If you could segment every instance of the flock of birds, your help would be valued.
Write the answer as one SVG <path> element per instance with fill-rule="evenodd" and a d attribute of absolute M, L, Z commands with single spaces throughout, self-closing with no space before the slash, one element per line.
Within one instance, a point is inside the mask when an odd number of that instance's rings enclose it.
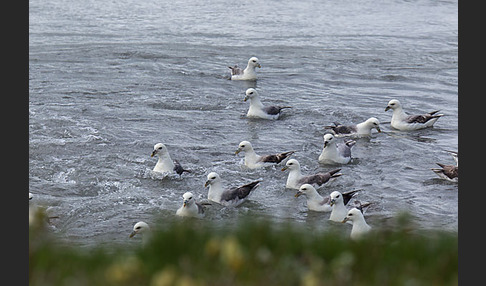
<path fill-rule="evenodd" d="M 306 196 L 308 210 L 323 212 L 330 212 L 329 219 L 333 221 L 352 224 L 350 238 L 355 239 L 361 237 L 371 230 L 364 217 L 363 209 L 371 204 L 354 200 L 354 206 L 348 210 L 347 205 L 358 190 L 341 193 L 335 190 L 328 196 L 323 197 L 317 192 L 316 188 L 341 175 L 338 169 L 310 175 L 302 175 L 300 163 L 295 159 L 288 159 L 296 151 L 287 151 L 275 154 L 258 155 L 249 141 L 241 141 L 234 154 L 244 153 L 244 164 L 247 168 L 254 169 L 260 168 L 270 165 L 278 164 L 287 159 L 282 171 L 288 171 L 288 177 L 286 183 L 286 188 L 298 190 L 294 197 Z M 205 213 L 204 208 L 214 202 L 221 205 L 235 207 L 246 201 L 251 194 L 259 185 L 261 181 L 257 180 L 243 185 L 230 187 L 226 186 L 218 173 L 210 172 L 207 176 L 204 186 L 209 188 L 207 196 L 208 202 L 197 202 L 194 195 L 190 192 L 183 193 L 182 204 L 176 212 L 177 216 L 203 218 Z M 378 118 L 371 117 L 365 121 L 354 125 L 344 125 L 337 122 L 324 127 L 331 132 L 323 135 L 324 145 L 318 159 L 319 164 L 346 164 L 350 162 L 352 149 L 357 142 L 351 139 L 338 142 L 339 137 L 355 138 L 356 137 L 371 136 L 373 128 L 378 132 L 382 132 Z M 431 127 L 443 114 L 434 111 L 423 114 L 409 115 L 405 112 L 399 100 L 391 99 L 387 105 L 384 111 L 393 110 L 390 127 L 402 131 L 411 131 Z M 244 101 L 249 101 L 250 105 L 246 117 L 274 120 L 278 119 L 284 110 L 292 106 L 264 106 L 256 89 L 250 88 L 246 90 Z M 150 157 L 157 156 L 158 160 L 152 171 L 167 174 L 175 173 L 180 176 L 185 172 L 192 172 L 183 168 L 178 161 L 172 159 L 166 146 L 162 143 L 156 143 Z M 256 67 L 261 68 L 258 58 L 252 56 L 244 70 L 236 66 L 231 67 L 231 80 L 257 80 Z M 441 167 L 432 169 L 439 177 L 454 182 L 458 182 L 458 153 L 453 151 L 448 151 L 453 155 L 456 165 L 448 165 L 437 163 Z M 151 227 L 146 223 L 141 221 L 135 224 L 129 237 L 149 232 Z M 29 193 L 29 200 L 33 195 Z"/>
<path fill-rule="evenodd" d="M 352 224 L 350 236 L 354 240 L 363 236 L 371 230 L 364 217 L 363 209 L 371 204 L 354 200 L 354 205 L 350 210 L 346 207 L 358 190 L 341 193 L 335 190 L 328 196 L 323 197 L 315 189 L 334 178 L 341 176 L 340 169 L 309 175 L 302 175 L 300 163 L 295 159 L 288 159 L 296 151 L 287 151 L 275 154 L 258 155 L 249 141 L 241 141 L 235 153 L 244 152 L 244 165 L 251 170 L 279 163 L 287 159 L 285 166 L 280 170 L 289 172 L 286 184 L 286 188 L 298 190 L 294 197 L 306 196 L 308 210 L 323 212 L 330 212 L 329 219 L 333 221 Z M 179 216 L 203 218 L 205 205 L 209 205 L 213 202 L 226 206 L 237 206 L 244 202 L 259 185 L 260 179 L 240 186 L 226 187 L 219 174 L 211 171 L 207 176 L 204 186 L 209 188 L 207 196 L 208 202 L 197 202 L 194 195 L 190 192 L 184 192 L 182 204 L 175 214 Z M 323 136 L 324 146 L 317 162 L 323 164 L 346 164 L 350 162 L 352 148 L 357 142 L 353 140 L 346 140 L 338 143 L 338 137 L 354 137 L 371 136 L 373 128 L 382 133 L 378 118 L 372 117 L 363 122 L 353 125 L 343 125 L 337 122 L 324 127 L 331 132 Z M 408 131 L 431 127 L 444 114 L 438 114 L 439 110 L 423 114 L 409 115 L 404 111 L 399 100 L 393 99 L 388 102 L 385 111 L 392 110 L 391 128 L 403 131 Z M 251 118 L 257 118 L 275 120 L 279 118 L 284 109 L 293 108 L 289 106 L 264 106 L 256 89 L 248 88 L 245 93 L 244 102 L 249 101 L 250 105 L 246 117 Z M 180 175 L 190 171 L 183 168 L 178 161 L 172 160 L 166 146 L 161 143 L 154 145 L 152 156 L 158 155 L 158 161 L 152 171 L 159 172 L 174 172 Z M 236 65 L 231 68 L 231 80 L 257 80 L 256 68 L 262 68 L 258 58 L 251 57 L 245 69 L 241 69 Z M 432 169 L 437 175 L 447 180 L 456 182 L 458 178 L 458 161 L 457 152 L 449 151 L 454 157 L 457 165 L 446 165 L 437 163 L 441 168 Z M 150 228 L 146 222 L 137 222 L 134 227 L 130 237 L 149 232 Z"/>

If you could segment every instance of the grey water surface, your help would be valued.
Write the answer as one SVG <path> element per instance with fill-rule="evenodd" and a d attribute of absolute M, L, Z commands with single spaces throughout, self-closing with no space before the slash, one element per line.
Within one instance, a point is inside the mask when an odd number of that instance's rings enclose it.
<path fill-rule="evenodd" d="M 247 1 L 200 0 L 146 1 L 124 0 L 117 1 L 29 0 L 29 190 L 35 197 L 28 204 L 48 206 L 58 218 L 51 221 L 53 231 L 66 240 L 83 245 L 127 241 L 134 222 L 172 221 L 185 191 L 192 191 L 200 201 L 206 199 L 207 191 L 203 186 L 208 172 L 217 171 L 228 185 L 236 186 L 258 179 L 264 181 L 248 201 L 234 209 L 213 205 L 206 207 L 206 219 L 226 226 L 243 217 L 263 217 L 276 222 L 291 221 L 314 229 L 342 227 L 347 232 L 350 227 L 327 221 L 330 214 L 307 211 L 304 197 L 294 198 L 295 190 L 284 189 L 287 173 L 280 170 L 283 165 L 250 171 L 242 167 L 243 154 L 234 153 L 240 141 L 249 140 L 260 155 L 293 150 L 305 173 L 325 171 L 340 167 L 343 175 L 318 189 L 321 194 L 362 189 L 355 199 L 373 202 L 364 214 L 368 223 L 377 228 L 402 211 L 410 212 L 419 228 L 458 230 L 458 184 L 442 180 L 431 171 L 437 163 L 454 164 L 446 150 L 458 151 L 458 1 L 373 1 L 365 0 L 323 1 L 319 0 Z M 380 120 L 383 132 L 356 141 L 351 164 L 340 166 L 321 165 L 316 161 L 323 146 L 324 126 L 336 121 L 346 124 L 359 123 L 373 116 Z M 408 113 L 419 113 L 439 109 L 444 115 L 432 128 L 407 133 L 390 128 L 391 111 L 383 111 L 390 99 L 399 99 Z M 291 105 L 277 121 L 246 119 L 247 102 L 242 101 L 249 86 L 257 88 L 264 104 Z M 154 143 L 165 143 L 172 157 L 193 173 L 165 177 L 151 172 L 157 160 L 150 157 Z M 262 64 L 257 82 L 229 81 L 230 65 L 245 66 L 250 56 L 257 56 Z"/>

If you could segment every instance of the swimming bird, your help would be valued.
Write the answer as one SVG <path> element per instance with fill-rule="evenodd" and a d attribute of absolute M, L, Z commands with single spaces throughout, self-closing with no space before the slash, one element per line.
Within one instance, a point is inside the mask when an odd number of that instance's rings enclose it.
<path fill-rule="evenodd" d="M 435 172 L 440 178 L 453 182 L 458 182 L 458 153 L 453 151 L 448 151 L 453 157 L 456 163 L 456 165 L 447 165 L 439 163 L 435 163 L 441 167 L 442 168 L 431 168 L 431 170 Z"/>
<path fill-rule="evenodd" d="M 295 195 L 296 198 L 302 195 L 305 195 L 307 200 L 307 206 L 309 210 L 321 212 L 329 212 L 333 209 L 330 203 L 331 199 L 330 196 L 322 197 L 311 184 L 303 184 L 299 189 Z M 344 199 L 347 203 L 354 195 L 358 191 L 351 191 L 343 194 Z"/>
<path fill-rule="evenodd" d="M 366 222 L 362 212 L 358 209 L 356 208 L 352 208 L 352 209 L 348 211 L 346 217 L 340 222 L 345 223 L 349 221 L 352 223 L 352 229 L 350 234 L 350 238 L 355 240 L 360 238 L 370 232 L 371 228 Z"/>
<path fill-rule="evenodd" d="M 191 217 L 202 218 L 204 215 L 204 209 L 202 205 L 196 202 L 192 193 L 191 192 L 187 192 L 183 194 L 183 203 L 181 207 L 176 211 L 176 215 L 180 216 Z"/>
<path fill-rule="evenodd" d="M 185 172 L 192 172 L 183 168 L 180 163 L 176 160 L 172 160 L 170 156 L 166 146 L 162 143 L 158 143 L 154 145 L 154 149 L 151 154 L 151 157 L 158 156 L 158 161 L 153 170 L 155 172 L 165 173 L 166 172 L 176 172 L 180 176 Z"/>
<path fill-rule="evenodd" d="M 142 221 L 139 221 L 134 225 L 133 230 L 129 235 L 129 238 L 131 238 L 138 234 L 140 234 L 142 237 L 142 244 L 144 244 L 145 245 L 148 241 L 150 233 L 150 228 L 148 224 Z"/>
<path fill-rule="evenodd" d="M 251 57 L 248 61 L 247 67 L 244 70 L 240 68 L 236 65 L 232 67 L 230 65 L 229 67 L 231 70 L 231 80 L 255 80 L 257 79 L 257 75 L 255 69 L 256 67 L 261 68 L 261 64 L 259 62 L 258 58 L 254 57 Z"/>
<path fill-rule="evenodd" d="M 246 90 L 244 101 L 250 100 L 250 105 L 249 109 L 247 113 L 247 117 L 251 118 L 274 119 L 278 119 L 281 114 L 282 109 L 291 108 L 293 107 L 289 106 L 265 106 L 261 103 L 259 95 L 257 91 L 253 87 Z"/>
<path fill-rule="evenodd" d="M 344 219 L 348 211 L 346 207 L 346 206 L 350 200 L 359 190 L 354 190 L 356 191 L 352 191 L 341 194 L 339 191 L 333 191 L 330 195 L 330 205 L 332 209 L 329 219 L 333 221 L 340 222 Z"/>
<path fill-rule="evenodd" d="M 351 158 L 351 148 L 355 145 L 356 141 L 352 140 L 349 140 L 342 143 L 337 143 L 334 135 L 328 133 L 323 136 L 324 140 L 324 146 L 322 151 L 318 159 L 319 163 L 326 164 L 346 164 L 350 162 Z"/>
<path fill-rule="evenodd" d="M 235 154 L 239 154 L 243 150 L 245 153 L 244 163 L 248 168 L 253 169 L 262 167 L 266 165 L 273 164 L 277 164 L 291 155 L 296 151 L 289 151 L 281 153 L 270 155 L 263 155 L 261 156 L 256 154 L 250 142 L 246 141 L 243 141 L 239 143 L 238 149 L 235 152 Z"/>
<path fill-rule="evenodd" d="M 372 132 L 370 131 L 374 128 L 379 132 L 381 132 L 379 119 L 372 117 L 365 121 L 354 125 L 343 125 L 337 122 L 333 122 L 334 125 L 325 126 L 325 128 L 331 130 L 335 136 L 345 136 L 349 135 L 362 136 L 371 136 Z"/>
<path fill-rule="evenodd" d="M 393 112 L 391 122 L 391 127 L 399 130 L 406 131 L 422 129 L 428 127 L 432 127 L 433 125 L 443 114 L 437 114 L 438 110 L 430 112 L 424 114 L 412 115 L 407 115 L 404 111 L 400 102 L 395 99 L 391 99 L 385 109 L 387 111 L 392 108 Z"/>
<path fill-rule="evenodd" d="M 204 188 L 209 186 L 208 195 L 208 200 L 216 202 L 225 206 L 237 206 L 244 202 L 248 197 L 256 188 L 261 181 L 259 180 L 237 187 L 233 187 L 228 189 L 223 189 L 221 178 L 217 172 L 212 172 L 207 175 L 207 180 L 205 183 Z"/>
<path fill-rule="evenodd" d="M 281 169 L 281 171 L 289 170 L 289 174 L 286 183 L 286 188 L 299 189 L 301 185 L 305 184 L 309 184 L 313 185 L 314 184 L 320 186 L 328 182 L 331 178 L 335 178 L 340 176 L 343 174 L 337 173 L 342 169 L 337 169 L 327 172 L 323 172 L 311 175 L 305 175 L 307 176 L 302 175 L 301 171 L 300 164 L 296 159 L 291 159 L 286 162 L 286 166 Z"/>

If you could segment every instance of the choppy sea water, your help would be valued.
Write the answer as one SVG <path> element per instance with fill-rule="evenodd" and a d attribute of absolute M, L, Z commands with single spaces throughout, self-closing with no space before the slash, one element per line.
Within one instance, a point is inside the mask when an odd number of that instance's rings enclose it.
<path fill-rule="evenodd" d="M 419 227 L 458 230 L 458 185 L 441 180 L 431 170 L 436 162 L 452 164 L 453 160 L 446 150 L 458 151 L 458 40 L 457 1 L 258 1 L 111 1 L 29 1 L 29 191 L 35 195 L 30 204 L 48 206 L 58 218 L 51 221 L 54 231 L 67 240 L 83 244 L 127 240 L 133 224 L 138 221 L 172 220 L 185 192 L 192 191 L 201 201 L 208 194 L 203 185 L 209 172 L 216 170 L 229 185 L 240 185 L 256 179 L 264 180 L 250 200 L 235 209 L 209 206 L 205 219 L 228 225 L 244 216 L 264 217 L 276 221 L 291 221 L 320 229 L 336 226 L 327 221 L 329 214 L 307 211 L 304 197 L 294 198 L 295 191 L 285 189 L 286 174 L 279 166 L 250 171 L 241 167 L 243 156 L 234 154 L 239 142 L 248 139 L 259 154 L 293 150 L 305 173 L 326 171 L 337 167 L 318 165 L 317 158 L 322 148 L 324 127 L 332 122 L 359 123 L 372 116 L 379 118 L 384 132 L 356 142 L 351 164 L 341 166 L 343 175 L 318 190 L 324 196 L 333 191 L 362 190 L 355 199 L 373 202 L 365 214 L 368 224 L 378 227 L 401 210 L 411 213 Z M 411 132 L 398 132 L 390 128 L 391 111 L 385 112 L 386 103 L 393 98 L 399 99 L 410 114 L 440 109 L 444 115 L 433 128 Z M 248 103 L 243 101 L 245 89 L 255 86 L 265 104 L 292 105 L 278 121 L 246 119 Z M 150 172 L 157 160 L 150 157 L 154 143 L 165 143 L 172 157 L 193 173 L 164 177 Z M 228 65 L 245 66 L 250 56 L 257 56 L 262 64 L 257 82 L 230 82 Z"/>

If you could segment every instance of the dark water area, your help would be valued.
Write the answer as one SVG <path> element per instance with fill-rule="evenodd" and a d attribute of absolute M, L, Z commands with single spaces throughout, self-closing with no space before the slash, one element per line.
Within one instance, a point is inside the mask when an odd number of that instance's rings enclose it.
<path fill-rule="evenodd" d="M 250 140 L 258 154 L 297 150 L 293 156 L 302 164 L 304 174 L 327 170 L 337 167 L 321 165 L 316 161 L 322 149 L 324 126 L 332 122 L 359 123 L 371 117 L 379 118 L 383 132 L 356 141 L 351 164 L 341 166 L 343 175 L 318 190 L 323 196 L 335 191 L 362 190 L 356 199 L 373 203 L 365 214 L 368 223 L 376 228 L 402 210 L 411 213 L 419 226 L 425 228 L 458 230 L 458 184 L 441 180 L 431 170 L 437 163 L 454 164 L 446 150 L 458 151 L 458 38 L 457 1 L 307 1 L 131 1 L 29 1 L 29 191 L 35 195 L 30 204 L 49 206 L 58 219 L 51 221 L 54 231 L 68 240 L 83 244 L 111 241 L 126 241 L 134 223 L 138 221 L 173 220 L 185 191 L 192 191 L 200 201 L 208 196 L 203 185 L 209 172 L 216 170 L 229 185 L 240 185 L 256 179 L 264 180 L 248 202 L 234 209 L 210 206 L 204 219 L 223 224 L 230 224 L 245 216 L 265 217 L 277 221 L 292 221 L 318 229 L 336 226 L 328 221 L 329 213 L 308 212 L 304 197 L 294 198 L 295 191 L 285 189 L 286 174 L 278 166 L 255 170 L 242 169 L 242 155 L 233 154 L 241 140 Z M 439 109 L 444 115 L 432 128 L 407 133 L 390 128 L 391 112 L 383 111 L 390 99 L 399 99 L 408 113 L 420 113 Z M 275 121 L 247 119 L 248 103 L 243 100 L 247 87 L 256 87 L 264 104 L 291 105 L 281 119 Z M 164 177 L 152 172 L 156 159 L 150 157 L 154 143 L 166 144 L 172 157 L 193 173 Z M 257 56 L 262 64 L 257 82 L 230 81 L 228 65 L 245 66 L 250 56 Z"/>

